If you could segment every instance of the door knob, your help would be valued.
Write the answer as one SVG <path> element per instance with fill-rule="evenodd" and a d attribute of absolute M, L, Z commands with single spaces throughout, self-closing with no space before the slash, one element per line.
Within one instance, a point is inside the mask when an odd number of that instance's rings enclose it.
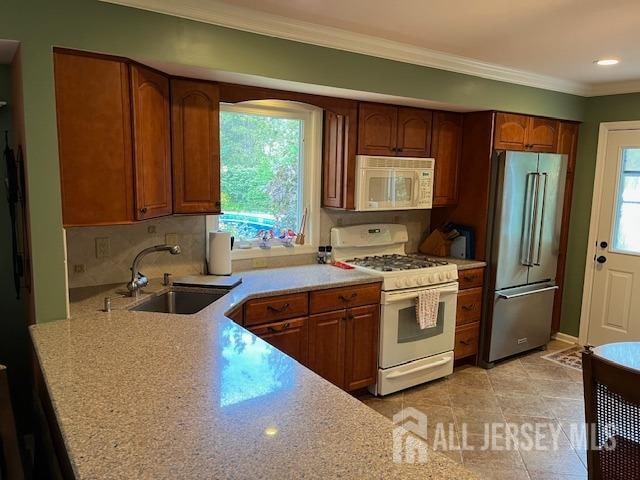
<path fill-rule="evenodd" d="M 604 264 L 607 260 L 608 259 L 604 256 L 598 256 L 596 259 L 597 262 L 601 264 Z"/>

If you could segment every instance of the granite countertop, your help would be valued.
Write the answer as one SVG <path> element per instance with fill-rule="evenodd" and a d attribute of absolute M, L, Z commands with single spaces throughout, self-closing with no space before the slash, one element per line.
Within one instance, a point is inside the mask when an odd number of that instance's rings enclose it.
<path fill-rule="evenodd" d="M 459 271 L 478 268 L 486 267 L 486 262 L 478 260 L 470 259 L 464 259 L 453 257 L 446 257 L 428 256 L 431 258 L 441 259 L 450 263 L 457 265 Z"/>
<path fill-rule="evenodd" d="M 72 293 L 71 319 L 31 326 L 34 346 L 75 476 L 80 479 L 151 478 L 344 478 L 467 479 L 476 476 L 442 455 L 430 452 L 427 464 L 395 464 L 392 459 L 393 427 L 392 422 L 225 317 L 226 312 L 251 297 L 366 283 L 381 279 L 358 271 L 316 265 L 241 273 L 244 283 L 194 316 L 126 311 L 132 299 L 114 299 L 111 313 L 100 312 L 104 295 L 119 288 L 81 289 Z"/>

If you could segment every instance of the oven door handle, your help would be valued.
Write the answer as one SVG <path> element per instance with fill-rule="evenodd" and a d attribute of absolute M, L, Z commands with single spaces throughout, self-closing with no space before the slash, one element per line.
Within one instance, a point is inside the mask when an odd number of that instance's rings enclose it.
<path fill-rule="evenodd" d="M 399 371 L 391 373 L 385 377 L 388 379 L 391 379 L 408 375 L 418 372 L 441 366 L 446 364 L 450 362 L 452 358 L 448 355 L 447 357 L 427 365 L 422 366 L 413 368 L 405 371 Z"/>
<path fill-rule="evenodd" d="M 411 292 L 413 293 L 397 294 L 391 294 L 385 295 L 384 302 L 385 305 L 394 303 L 418 298 L 419 292 Z M 450 287 L 446 288 L 438 289 L 441 295 L 446 294 L 457 294 L 459 290 L 457 286 L 455 287 Z"/>

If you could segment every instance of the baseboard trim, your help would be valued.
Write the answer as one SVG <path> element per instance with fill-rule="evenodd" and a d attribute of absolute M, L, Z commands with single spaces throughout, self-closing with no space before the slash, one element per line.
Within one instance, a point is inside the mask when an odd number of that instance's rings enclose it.
<path fill-rule="evenodd" d="M 573 336 L 560 332 L 558 332 L 552 335 L 553 339 L 572 344 L 579 344 L 579 340 L 578 337 Z"/>

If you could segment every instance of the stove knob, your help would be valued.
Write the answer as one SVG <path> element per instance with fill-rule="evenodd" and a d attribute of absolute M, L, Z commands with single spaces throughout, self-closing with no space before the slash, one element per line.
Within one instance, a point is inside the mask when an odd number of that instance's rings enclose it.
<path fill-rule="evenodd" d="M 402 283 L 400 279 L 397 279 L 395 282 L 395 286 L 396 288 L 400 288 L 402 287 Z"/>
<path fill-rule="evenodd" d="M 441 273 L 438 275 L 438 279 L 441 281 L 445 281 L 446 279 L 445 274 L 443 273 Z"/>
<path fill-rule="evenodd" d="M 407 287 L 409 287 L 411 284 L 411 280 L 408 278 L 407 277 L 404 281 L 404 285 Z"/>
<path fill-rule="evenodd" d="M 426 278 L 424 277 L 419 277 L 421 278 L 417 279 L 417 283 L 420 285 L 424 285 L 426 282 Z"/>
<path fill-rule="evenodd" d="M 434 283 L 437 281 L 436 275 L 430 275 L 429 278 L 429 283 L 433 284 Z"/>

